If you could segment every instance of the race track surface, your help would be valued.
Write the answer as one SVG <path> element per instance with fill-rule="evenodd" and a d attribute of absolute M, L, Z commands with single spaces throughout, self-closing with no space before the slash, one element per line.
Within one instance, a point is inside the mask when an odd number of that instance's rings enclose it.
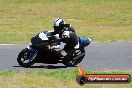
<path fill-rule="evenodd" d="M 86 55 L 84 59 L 78 66 L 81 66 L 85 68 L 83 69 L 90 70 L 102 70 L 100 71 L 109 70 L 119 70 L 123 71 L 132 70 L 132 42 L 113 42 L 109 43 L 94 43 L 85 48 L 86 52 Z M 17 45 L 18 44 L 14 45 L 0 45 L 0 70 L 34 70 L 51 69 L 77 69 L 77 67 L 66 67 L 62 64 L 42 64 L 44 63 L 34 64 L 32 67 L 28 68 L 24 68 L 19 66 L 16 59 L 20 51 L 28 45 L 29 44 L 23 44 Z"/>

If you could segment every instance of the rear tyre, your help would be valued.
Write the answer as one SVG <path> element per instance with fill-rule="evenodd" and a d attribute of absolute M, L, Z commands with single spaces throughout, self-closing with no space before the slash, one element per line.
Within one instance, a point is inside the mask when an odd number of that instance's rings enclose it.
<path fill-rule="evenodd" d="M 80 50 L 75 52 L 74 57 L 72 61 L 73 64 L 76 65 L 80 63 L 83 59 L 85 55 L 85 49 L 83 48 L 84 49 L 80 49 Z M 80 56 L 78 55 L 82 55 L 80 57 L 75 59 L 75 57 Z"/>
<path fill-rule="evenodd" d="M 23 67 L 29 67 L 34 64 L 33 58 L 32 61 L 29 57 L 30 52 L 28 48 L 26 48 L 22 50 L 19 54 L 17 60 L 18 64 Z"/>
<path fill-rule="evenodd" d="M 68 67 L 72 67 L 75 66 L 82 61 L 85 55 L 85 51 L 84 48 L 82 49 L 74 51 L 76 52 L 72 55 L 74 56 L 64 58 L 63 63 L 65 65 Z M 80 55 L 83 54 L 83 55 L 78 58 L 75 59 L 75 57 L 76 57 Z"/>

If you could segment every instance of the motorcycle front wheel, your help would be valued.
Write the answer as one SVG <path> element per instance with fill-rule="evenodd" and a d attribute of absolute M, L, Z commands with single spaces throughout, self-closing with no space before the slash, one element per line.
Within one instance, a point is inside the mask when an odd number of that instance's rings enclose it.
<path fill-rule="evenodd" d="M 34 64 L 34 63 L 33 59 L 35 58 L 30 59 L 29 57 L 30 53 L 29 49 L 27 48 L 23 49 L 19 54 L 17 60 L 18 64 L 23 67 L 29 67 Z M 35 54 L 34 53 L 34 55 L 35 55 Z"/>

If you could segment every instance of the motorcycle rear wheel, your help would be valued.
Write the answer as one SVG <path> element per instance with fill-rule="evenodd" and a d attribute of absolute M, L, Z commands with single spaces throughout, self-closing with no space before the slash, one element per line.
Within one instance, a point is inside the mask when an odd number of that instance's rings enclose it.
<path fill-rule="evenodd" d="M 70 60 L 70 57 L 66 57 L 63 61 L 63 64 L 68 67 L 72 67 L 75 66 L 80 63 L 83 59 L 85 55 L 85 49 L 84 48 L 82 49 L 78 50 L 80 51 L 75 52 L 72 58 Z M 74 57 L 79 56 L 77 55 L 81 54 L 84 53 L 84 55 L 77 59 L 74 59 Z"/>

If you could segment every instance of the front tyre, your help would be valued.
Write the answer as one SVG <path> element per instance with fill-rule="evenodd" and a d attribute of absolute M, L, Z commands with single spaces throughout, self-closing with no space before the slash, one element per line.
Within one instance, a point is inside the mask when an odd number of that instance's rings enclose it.
<path fill-rule="evenodd" d="M 29 56 L 30 52 L 28 48 L 26 48 L 24 49 L 20 52 L 18 56 L 17 61 L 19 65 L 24 67 L 28 67 L 34 64 L 33 60 L 30 60 Z"/>

